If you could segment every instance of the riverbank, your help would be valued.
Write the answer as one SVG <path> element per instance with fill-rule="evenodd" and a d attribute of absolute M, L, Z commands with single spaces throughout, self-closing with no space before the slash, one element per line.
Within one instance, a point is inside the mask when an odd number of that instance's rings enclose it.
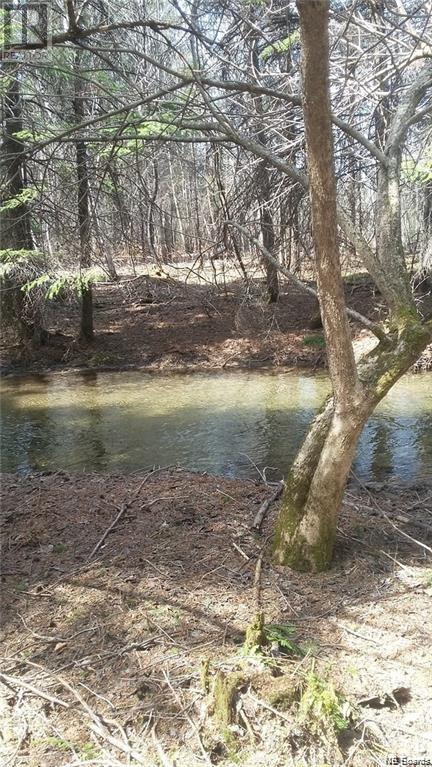
<path fill-rule="evenodd" d="M 381 765 L 388 756 L 430 757 L 431 733 L 429 716 L 432 693 L 430 629 L 426 621 L 432 597 L 432 569 L 429 551 L 416 542 L 431 545 L 432 488 L 391 485 L 350 486 L 346 493 L 332 572 L 318 576 L 301 575 L 272 564 L 269 547 L 277 506 L 273 503 L 260 535 L 250 530 L 257 510 L 273 490 L 260 483 L 170 470 L 130 475 L 46 473 L 27 476 L 3 475 L 3 607 L 2 678 L 3 759 L 30 767 L 93 763 L 105 765 L 136 764 L 193 767 L 203 764 L 279 767 L 322 764 Z M 292 652 L 284 655 L 281 643 L 266 658 L 242 651 L 245 632 L 257 611 L 257 577 L 267 623 L 292 627 Z M 215 679 L 233 679 L 232 721 L 222 721 L 214 704 Z M 331 699 L 326 716 L 306 703 Z"/>
<path fill-rule="evenodd" d="M 189 284 L 171 277 L 141 276 L 133 278 L 128 276 L 118 282 L 94 284 L 95 343 L 87 345 L 77 340 L 79 324 L 79 304 L 75 301 L 63 302 L 59 299 L 48 305 L 45 321 L 50 334 L 47 343 L 38 349 L 18 347 L 6 338 L 0 350 L 0 365 L 3 373 L 60 371 L 82 369 L 103 370 L 140 369 L 151 372 L 188 371 L 237 368 L 244 369 L 322 368 L 326 366 L 325 346 L 322 329 L 317 328 L 318 304 L 314 298 L 284 283 L 278 304 L 273 307 L 265 302 L 265 289 L 262 279 L 252 282 L 247 297 L 242 285 L 236 281 L 217 288 L 211 284 Z M 360 274 L 346 279 L 345 287 L 348 305 L 373 319 L 379 319 L 383 310 L 380 297 L 376 295 L 370 282 Z M 353 322 L 353 337 L 364 343 L 365 331 Z M 432 352 L 416 365 L 419 370 L 432 367 Z"/>

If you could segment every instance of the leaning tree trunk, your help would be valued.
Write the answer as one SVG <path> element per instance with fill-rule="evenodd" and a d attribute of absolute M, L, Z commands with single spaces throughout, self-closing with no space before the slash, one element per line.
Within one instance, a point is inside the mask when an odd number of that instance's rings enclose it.
<path fill-rule="evenodd" d="M 299 0 L 303 51 L 304 111 L 317 283 L 334 395 L 334 400 L 315 423 L 291 470 L 276 535 L 275 554 L 276 559 L 299 569 L 321 570 L 328 566 L 332 556 L 337 517 L 359 434 L 367 415 L 361 405 L 361 394 L 346 310 L 338 247 L 336 191 L 329 92 L 328 53 L 328 1 L 322 0 L 311 3 L 306 0 Z"/>
<path fill-rule="evenodd" d="M 296 0 L 300 13 L 303 53 L 304 112 L 317 284 L 327 348 L 333 396 L 313 424 L 289 474 L 276 530 L 274 554 L 276 561 L 300 570 L 320 571 L 329 567 L 332 559 L 337 522 L 346 483 L 361 430 L 377 404 L 418 357 L 432 336 L 431 323 L 423 325 L 407 290 L 406 268 L 403 261 L 397 186 L 396 181 L 400 164 L 401 132 L 391 131 L 388 146 L 389 163 L 380 171 L 378 209 L 381 225 L 378 245 L 380 258 L 384 261 L 393 250 L 393 271 L 389 280 L 388 302 L 393 313 L 389 335 L 356 367 L 347 318 L 337 239 L 337 210 L 328 75 L 328 0 Z"/>

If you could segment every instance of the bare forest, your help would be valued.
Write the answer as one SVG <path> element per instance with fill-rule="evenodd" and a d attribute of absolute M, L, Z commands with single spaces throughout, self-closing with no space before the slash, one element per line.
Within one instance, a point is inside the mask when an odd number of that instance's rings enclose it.
<path fill-rule="evenodd" d="M 0 0 L 0 230 L 2 503 L 0 721 L 0 755 L 8 767 L 127 767 L 195 767 L 199 765 L 297 767 L 432 764 L 430 599 L 432 591 L 432 0 Z"/>

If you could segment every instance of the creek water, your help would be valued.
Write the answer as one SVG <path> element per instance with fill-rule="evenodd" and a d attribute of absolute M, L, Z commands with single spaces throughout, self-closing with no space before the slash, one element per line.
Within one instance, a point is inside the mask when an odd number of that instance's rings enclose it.
<path fill-rule="evenodd" d="M 247 372 L 179 375 L 156 375 L 125 371 L 112 373 L 94 373 L 3 378 L 0 385 L 2 456 L 2 471 L 52 470 L 126 472 L 157 465 L 179 465 L 192 469 L 241 477 L 257 477 L 256 468 L 273 467 L 268 478 L 280 477 L 287 469 L 313 416 L 329 391 L 329 381 L 323 374 Z M 353 468 L 354 473 L 363 480 L 383 480 L 393 476 L 409 482 L 432 481 L 432 374 L 406 375 L 377 409 L 363 431 Z"/>

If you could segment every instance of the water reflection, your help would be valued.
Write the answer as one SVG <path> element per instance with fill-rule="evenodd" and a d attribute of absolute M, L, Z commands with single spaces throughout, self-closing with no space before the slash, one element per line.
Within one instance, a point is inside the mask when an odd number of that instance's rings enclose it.
<path fill-rule="evenodd" d="M 191 468 L 235 476 L 254 476 L 253 465 L 277 467 L 276 477 L 285 471 L 295 453 L 314 414 L 329 391 L 328 380 L 321 375 L 246 373 L 155 376 L 134 372 L 3 379 L 1 389 L 2 468 L 6 471 L 25 471 L 33 468 L 105 471 L 128 471 L 156 464 L 167 465 L 177 463 Z M 364 428 L 353 470 L 362 478 L 384 479 L 390 475 L 398 475 L 407 480 L 432 476 L 432 375 L 405 376 Z"/>

